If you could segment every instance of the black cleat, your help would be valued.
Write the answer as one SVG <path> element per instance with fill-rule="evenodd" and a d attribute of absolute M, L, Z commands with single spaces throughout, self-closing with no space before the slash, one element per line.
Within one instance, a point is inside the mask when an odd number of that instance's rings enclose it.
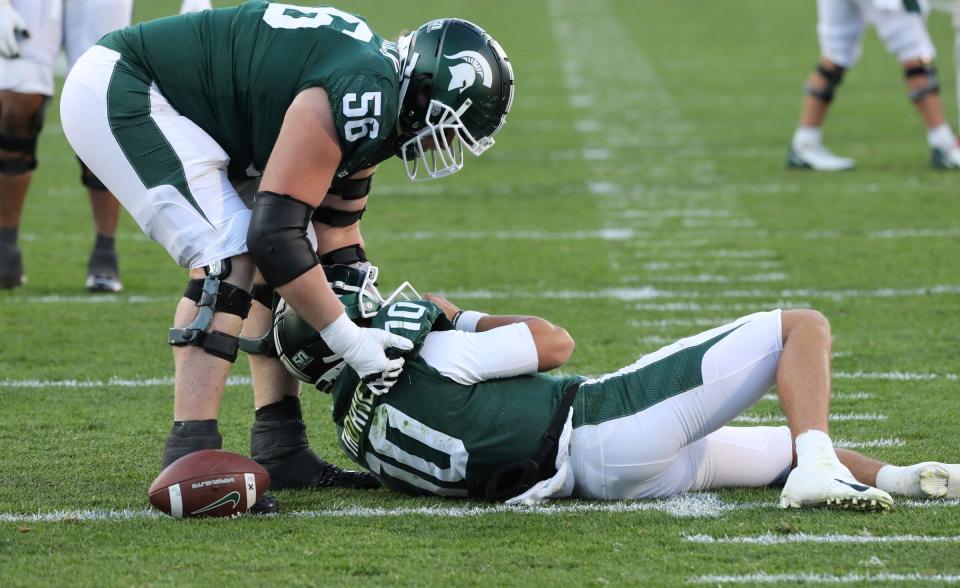
<path fill-rule="evenodd" d="M 251 428 L 251 457 L 268 471 L 271 477 L 271 488 L 277 490 L 333 487 L 355 489 L 371 489 L 381 487 L 379 482 L 372 474 L 342 469 L 320 458 L 309 446 L 298 397 L 287 397 L 276 403 L 262 407 L 256 411 L 256 418 Z"/>
<path fill-rule="evenodd" d="M 181 457 L 194 452 L 207 449 L 222 449 L 222 438 L 219 432 L 216 420 L 204 420 L 202 421 L 175 421 L 166 441 L 162 457 L 161 470 L 165 468 Z"/>
<path fill-rule="evenodd" d="M 116 252 L 112 250 L 95 249 L 91 253 L 88 263 L 87 274 L 85 286 L 88 291 L 113 293 L 120 292 L 123 287 L 119 277 L 118 260 Z"/>
<path fill-rule="evenodd" d="M 256 502 L 248 510 L 249 514 L 260 516 L 276 514 L 280 511 L 279 502 L 274 496 L 265 494 L 258 498 Z"/>
<path fill-rule="evenodd" d="M 21 286 L 26 280 L 23 271 L 22 256 L 21 251 L 17 245 L 0 245 L 0 289 L 12 289 Z"/>
<path fill-rule="evenodd" d="M 279 460 L 265 460 L 259 457 L 253 458 L 267 470 L 271 477 L 271 488 L 277 490 L 288 489 L 321 488 L 373 489 L 381 487 L 379 481 L 369 473 L 345 470 L 322 459 L 307 446 Z"/>

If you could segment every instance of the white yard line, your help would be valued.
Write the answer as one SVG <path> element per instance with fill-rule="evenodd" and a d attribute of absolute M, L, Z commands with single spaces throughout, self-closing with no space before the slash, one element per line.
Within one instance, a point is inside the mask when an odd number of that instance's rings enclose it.
<path fill-rule="evenodd" d="M 834 373 L 834 379 L 873 380 L 914 381 L 926 381 L 938 379 L 941 375 L 933 373 L 925 373 L 893 371 L 885 372 L 872 372 L 858 371 L 852 372 L 842 371 L 838 371 Z M 957 379 L 957 375 L 952 373 L 943 374 L 943 377 L 949 380 L 953 380 Z"/>
<path fill-rule="evenodd" d="M 634 283 L 638 282 L 649 283 L 665 282 L 670 283 L 709 284 L 747 283 L 760 282 L 758 283 L 782 282 L 787 280 L 787 275 L 782 272 L 769 272 L 753 274 L 714 274 L 708 273 L 668 275 L 646 274 L 639 276 L 628 275 L 622 278 L 622 283 Z"/>
<path fill-rule="evenodd" d="M 277 517 L 314 518 L 427 516 L 445 518 L 475 517 L 500 514 L 535 515 L 546 516 L 585 513 L 608 513 L 661 512 L 677 518 L 717 518 L 727 513 L 760 509 L 774 510 L 778 506 L 773 502 L 725 502 L 714 493 L 689 493 L 664 499 L 631 501 L 593 502 L 558 501 L 535 507 L 485 506 L 460 506 L 456 500 L 434 506 L 412 507 L 363 507 L 342 503 L 332 508 L 281 513 Z M 154 509 L 125 509 L 121 510 L 62 510 L 33 513 L 0 513 L 0 522 L 27 524 L 32 523 L 90 521 L 118 521 L 161 518 L 166 517 Z M 899 500 L 895 503 L 895 509 L 910 508 L 960 508 L 960 499 L 935 501 Z"/>
<path fill-rule="evenodd" d="M 8 388 L 48 389 L 53 388 L 97 388 L 110 387 L 133 388 L 173 385 L 173 376 L 134 378 L 113 376 L 105 380 L 84 380 L 68 379 L 62 380 L 40 379 L 0 379 L 0 389 Z M 901 372 L 834 372 L 835 379 L 857 380 L 933 381 L 941 378 L 952 381 L 958 379 L 957 374 L 949 373 L 944 374 Z M 656 335 L 640 338 L 641 343 L 659 345 L 672 343 L 677 339 Z M 869 393 L 835 393 L 834 398 L 838 400 L 861 400 L 870 398 Z M 227 384 L 231 386 L 253 384 L 249 376 L 237 375 L 229 377 Z M 764 400 L 776 400 L 776 395 L 765 395 Z"/>
<path fill-rule="evenodd" d="M 853 392 L 851 393 L 835 392 L 831 394 L 831 400 L 840 400 L 844 401 L 857 400 L 867 400 L 872 398 L 872 394 L 865 392 Z M 761 399 L 768 401 L 779 401 L 778 395 L 770 393 L 772 394 L 767 394 Z"/>
<path fill-rule="evenodd" d="M 906 446 L 906 442 L 898 438 L 881 438 L 881 439 L 858 441 L 854 440 L 838 439 L 833 440 L 834 447 L 849 449 L 863 449 L 878 448 L 901 447 Z"/>
<path fill-rule="evenodd" d="M 761 535 L 743 536 L 715 536 L 706 534 L 688 535 L 683 536 L 685 541 L 703 544 L 716 544 L 761 545 L 766 546 L 805 543 L 828 544 L 865 544 L 908 543 L 960 543 L 960 535 L 940 536 L 936 535 L 869 535 L 825 534 L 821 535 L 801 533 L 783 534 L 766 533 Z"/>
<path fill-rule="evenodd" d="M 828 419 L 832 422 L 869 421 L 884 421 L 888 419 L 887 415 L 872 413 L 832 413 Z M 786 417 L 782 415 L 777 415 L 770 414 L 766 415 L 744 415 L 736 418 L 733 422 L 740 423 L 756 424 L 769 423 L 782 423 L 786 422 Z"/>
<path fill-rule="evenodd" d="M 783 305 L 780 302 L 794 298 L 823 298 L 839 301 L 850 299 L 879 298 L 926 298 L 937 295 L 955 296 L 960 294 L 960 284 L 942 284 L 915 288 L 894 288 L 831 290 L 801 289 L 766 290 L 758 289 L 718 290 L 666 290 L 650 286 L 630 288 L 610 288 L 586 291 L 578 290 L 544 291 L 498 291 L 494 290 L 448 291 L 441 293 L 453 299 L 526 299 L 533 298 L 575 300 L 591 300 L 604 299 L 634 302 L 649 300 L 677 300 L 676 304 L 689 304 L 679 301 L 704 298 L 761 299 L 754 305 L 713 306 L 717 308 L 735 308 L 756 309 L 762 307 Z M 15 295 L 11 296 L 0 296 L 0 304 L 21 304 L 28 303 L 51 304 L 76 303 L 90 304 L 101 303 L 120 303 L 135 304 L 179 301 L 179 296 L 94 295 L 63 295 L 31 296 Z M 701 281 L 705 279 L 677 276 L 676 280 Z M 754 276 L 758 280 L 771 280 L 770 274 Z M 809 304 L 789 303 L 787 305 L 809 306 Z M 651 281 L 669 281 L 651 278 Z"/>
<path fill-rule="evenodd" d="M 628 322 L 630 326 L 641 328 L 655 328 L 679 326 L 688 327 L 717 327 L 734 321 L 736 318 L 692 318 L 690 319 L 667 319 L 645 320 L 632 320 Z"/>
<path fill-rule="evenodd" d="M 390 233 L 391 240 L 436 240 L 448 242 L 452 241 L 475 240 L 539 240 L 543 241 L 562 240 L 608 240 L 612 241 L 631 240 L 650 238 L 650 234 L 630 228 L 611 228 L 596 230 L 555 231 L 531 230 L 510 230 L 488 231 L 481 230 L 469 231 L 421 231 Z"/>
<path fill-rule="evenodd" d="M 695 584 L 709 584 L 714 585 L 747 583 L 752 584 L 774 584 L 787 583 L 796 584 L 800 583 L 811 584 L 856 584 L 869 585 L 876 582 L 895 583 L 918 582 L 947 584 L 960 583 L 960 575 L 908 573 L 889 573 L 863 574 L 855 573 L 840 575 L 808 573 L 771 574 L 761 572 L 752 574 L 730 575 L 705 575 L 688 577 L 685 582 Z"/>
<path fill-rule="evenodd" d="M 160 386 L 170 386 L 174 384 L 173 376 L 149 378 L 123 378 L 114 376 L 106 380 L 46 380 L 32 379 L 16 380 L 8 379 L 0 380 L 0 389 L 7 388 L 46 389 L 60 388 L 73 389 L 102 388 L 110 387 L 133 388 Z M 252 379 L 248 376 L 229 376 L 227 386 L 252 385 Z"/>
<path fill-rule="evenodd" d="M 823 298 L 839 301 L 850 299 L 879 298 L 926 298 L 936 295 L 960 296 L 960 284 L 942 284 L 913 288 L 890 288 L 834 290 L 800 289 L 765 290 L 761 289 L 735 290 L 664 290 L 650 286 L 631 288 L 612 288 L 592 290 L 526 291 L 464 290 L 443 293 L 453 299 L 490 299 L 535 298 L 578 300 L 583 299 L 610 299 L 630 302 L 648 300 L 672 300 L 724 298 L 746 299 L 787 300 L 794 298 Z M 756 308 L 767 303 L 758 301 Z M 17 298 L 8 298 L 11 302 Z"/>
<path fill-rule="evenodd" d="M 526 515 L 557 515 L 596 512 L 601 513 L 626 513 L 646 511 L 661 512 L 680 518 L 718 517 L 721 513 L 737 508 L 735 504 L 722 502 L 714 493 L 691 493 L 660 500 L 568 503 L 558 502 L 535 507 L 487 506 L 470 506 L 445 505 L 417 507 L 363 507 L 345 504 L 336 508 L 282 513 L 277 516 L 304 518 L 374 517 L 426 516 L 453 518 L 473 517 L 507 513 Z M 30 514 L 0 513 L 0 522 L 23 523 L 56 522 L 81 520 L 100 521 L 160 518 L 165 516 L 153 509 L 131 510 L 90 510 L 58 511 Z"/>
<path fill-rule="evenodd" d="M 174 303 L 180 300 L 181 296 L 157 296 L 102 294 L 81 294 L 77 295 L 26 295 L 0 296 L 0 303 L 15 304 L 66 304 L 70 303 L 89 304 L 135 304 Z"/>

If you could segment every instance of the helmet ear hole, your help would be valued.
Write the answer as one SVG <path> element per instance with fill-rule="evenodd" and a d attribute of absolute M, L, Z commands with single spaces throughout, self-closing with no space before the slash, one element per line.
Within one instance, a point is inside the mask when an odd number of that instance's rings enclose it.
<path fill-rule="evenodd" d="M 426 73 L 418 77 L 417 91 L 415 96 L 417 108 L 425 108 L 429 103 L 433 93 L 432 74 Z"/>

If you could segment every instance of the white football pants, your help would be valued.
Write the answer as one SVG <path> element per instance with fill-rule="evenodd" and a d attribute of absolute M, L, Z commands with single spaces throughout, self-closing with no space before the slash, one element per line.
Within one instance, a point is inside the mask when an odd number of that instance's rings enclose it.
<path fill-rule="evenodd" d="M 114 30 L 128 26 L 131 20 L 133 0 L 12 0 L 11 5 L 22 17 L 30 34 L 29 38 L 20 41 L 20 57 L 13 59 L 0 59 L 0 89 L 22 93 L 52 96 L 54 91 L 54 68 L 56 59 L 61 48 L 65 49 L 69 67 L 73 66 L 82 54 L 106 34 Z"/>

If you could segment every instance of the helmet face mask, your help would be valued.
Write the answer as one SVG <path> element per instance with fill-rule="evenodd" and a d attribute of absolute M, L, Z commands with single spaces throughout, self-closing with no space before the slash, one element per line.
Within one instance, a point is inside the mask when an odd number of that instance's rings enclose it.
<path fill-rule="evenodd" d="M 348 318 L 352 320 L 368 319 L 376 315 L 384 301 L 375 285 L 378 274 L 378 267 L 368 263 L 363 263 L 354 265 L 332 265 L 324 268 L 328 283 L 343 305 Z"/>
<path fill-rule="evenodd" d="M 472 23 L 458 19 L 438 19 L 422 26 L 414 32 L 399 39 L 398 44 L 401 60 L 401 108 L 398 124 L 400 140 L 398 154 L 404 161 L 406 173 L 411 180 L 428 180 L 448 176 L 462 169 L 465 150 L 478 157 L 494 144 L 493 135 L 502 128 L 513 102 L 514 80 L 512 66 L 499 44 L 484 31 Z"/>

